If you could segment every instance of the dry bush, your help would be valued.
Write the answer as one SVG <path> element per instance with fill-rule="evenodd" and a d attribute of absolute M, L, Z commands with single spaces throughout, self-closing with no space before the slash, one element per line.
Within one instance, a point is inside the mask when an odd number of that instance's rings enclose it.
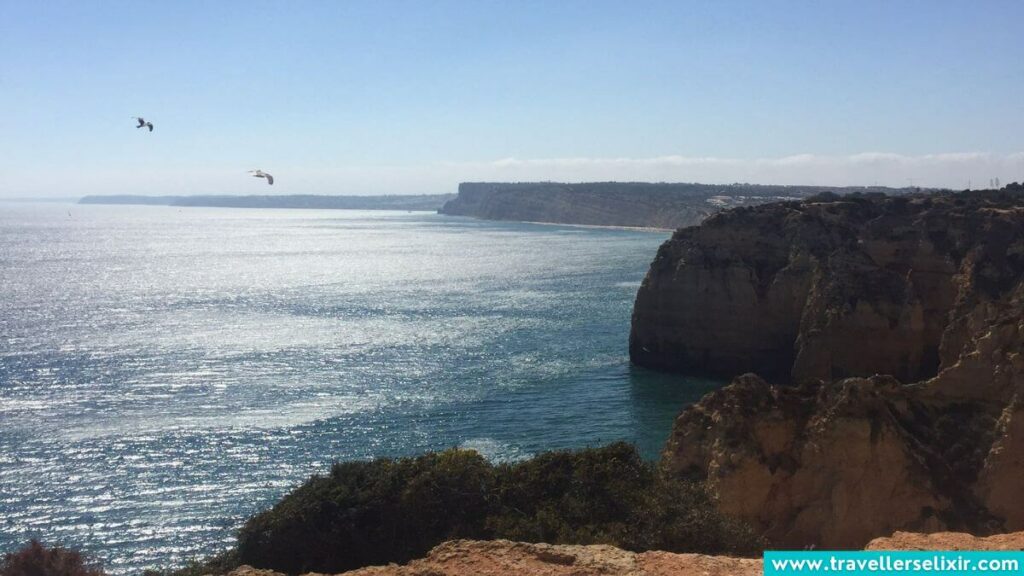
<path fill-rule="evenodd" d="M 77 551 L 59 547 L 47 547 L 36 540 L 32 540 L 17 551 L 5 554 L 0 565 L 0 576 L 105 576 L 102 567 L 97 563 L 93 562 Z"/>

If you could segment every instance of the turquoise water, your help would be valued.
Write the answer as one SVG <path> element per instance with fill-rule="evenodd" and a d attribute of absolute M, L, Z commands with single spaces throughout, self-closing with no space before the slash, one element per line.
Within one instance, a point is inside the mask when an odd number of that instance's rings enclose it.
<path fill-rule="evenodd" d="M 488 222 L 420 213 L 0 204 L 0 552 L 33 537 L 81 548 L 103 559 L 109 572 L 121 574 L 183 562 L 228 547 L 241 521 L 335 460 L 405 455 L 454 446 L 474 448 L 493 460 L 524 458 L 541 450 L 595 445 L 619 439 L 635 442 L 648 457 L 655 457 L 678 410 L 716 384 L 631 369 L 627 354 L 629 319 L 636 290 L 665 233 Z"/>

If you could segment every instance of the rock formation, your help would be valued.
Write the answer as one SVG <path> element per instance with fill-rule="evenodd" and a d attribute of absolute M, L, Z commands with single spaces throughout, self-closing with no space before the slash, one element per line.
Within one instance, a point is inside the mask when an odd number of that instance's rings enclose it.
<path fill-rule="evenodd" d="M 344 576 L 516 576 L 527 574 L 534 576 L 674 576 L 682 575 L 721 576 L 758 576 L 762 574 L 762 561 L 757 559 L 660 552 L 634 553 L 610 546 L 594 545 L 589 546 L 533 544 L 503 540 L 491 541 L 448 541 L 436 547 L 424 558 L 402 565 L 368 567 L 344 573 Z M 961 533 L 922 534 L 898 532 L 889 537 L 877 538 L 869 543 L 867 550 L 1024 550 L 1024 532 L 981 538 Z M 228 576 L 285 576 L 277 572 L 242 566 L 231 572 Z"/>
<path fill-rule="evenodd" d="M 371 567 L 345 572 L 344 576 L 562 576 L 673 576 L 684 574 L 711 576 L 757 576 L 761 574 L 761 560 L 754 559 L 659 552 L 634 553 L 606 545 L 556 545 L 523 543 L 504 540 L 486 541 L 457 540 L 443 543 L 431 550 L 427 557 L 406 564 Z M 285 576 L 276 572 L 241 566 L 228 576 Z"/>
<path fill-rule="evenodd" d="M 706 478 L 722 509 L 761 528 L 773 545 L 860 548 L 873 537 L 903 529 L 927 532 L 957 528 L 979 533 L 1024 528 L 1024 500 L 1019 496 L 1024 464 L 1024 196 L 991 192 L 933 196 L 819 198 L 723 212 L 698 227 L 681 230 L 662 246 L 637 296 L 630 346 L 633 362 L 657 368 L 732 376 L 750 370 L 775 382 L 775 386 L 749 373 L 682 412 L 664 451 L 663 464 L 670 473 Z"/>
<path fill-rule="evenodd" d="M 848 191 L 852 189 L 800 186 L 765 186 L 741 184 L 723 185 L 612 182 L 569 184 L 544 182 L 538 183 L 460 183 L 457 197 L 444 205 L 440 212 L 449 215 L 471 216 L 482 219 L 590 225 L 659 228 L 670 229 L 697 224 L 711 214 L 728 207 L 752 205 L 788 199 L 802 198 L 827 191 Z"/>
<path fill-rule="evenodd" d="M 882 537 L 872 540 L 864 549 L 869 550 L 973 550 L 996 551 L 1000 550 L 1013 551 L 1024 550 L 1024 532 L 1018 532 L 994 535 L 987 537 L 978 537 L 964 533 L 944 532 L 928 534 L 901 532 L 897 532 L 890 537 Z"/>

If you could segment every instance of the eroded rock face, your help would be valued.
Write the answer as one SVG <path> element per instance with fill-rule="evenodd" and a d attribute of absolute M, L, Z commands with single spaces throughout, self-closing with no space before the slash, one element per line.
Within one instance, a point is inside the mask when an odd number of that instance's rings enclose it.
<path fill-rule="evenodd" d="M 715 216 L 701 227 L 679 231 L 661 251 L 638 296 L 630 351 L 638 363 L 676 369 L 728 374 L 730 370 L 752 370 L 787 385 L 772 385 L 752 374 L 737 377 L 730 386 L 709 395 L 678 417 L 662 458 L 669 473 L 706 479 L 723 510 L 760 527 L 774 546 L 860 548 L 872 538 L 899 530 L 926 532 L 952 529 L 983 533 L 1024 527 L 1024 405 L 1024 199 L 1002 193 L 930 198 L 875 198 L 775 205 Z"/>
<path fill-rule="evenodd" d="M 998 301 L 1019 279 L 1024 243 L 1021 233 L 1024 204 L 1017 196 L 844 197 L 826 201 L 787 202 L 721 212 L 698 226 L 679 230 L 660 249 L 636 298 L 630 342 L 633 363 L 660 369 L 727 376 L 753 371 L 773 380 L 813 381 L 887 373 L 907 383 L 927 378 L 960 359 L 967 332 L 988 321 L 991 311 L 975 310 L 986 301 Z M 950 333 L 950 323 L 963 324 Z"/>
<path fill-rule="evenodd" d="M 1019 397 L 1015 396 L 1012 403 L 1004 410 L 996 427 L 995 434 L 996 439 L 987 454 L 974 489 L 975 494 L 994 515 L 1005 520 L 1005 528 L 1011 530 L 1021 530 L 1024 526 L 1024 496 L 1021 491 L 1024 486 L 1024 410 Z"/>
<path fill-rule="evenodd" d="M 876 536 L 900 529 L 926 532 L 953 528 L 985 533 L 994 527 L 994 520 L 971 490 L 971 475 L 976 477 L 981 458 L 962 471 L 953 467 L 967 462 L 952 462 L 950 428 L 964 435 L 956 440 L 987 446 L 995 422 L 985 411 L 966 411 L 949 424 L 949 415 L 891 377 L 853 378 L 829 384 L 809 384 L 798 387 L 772 386 L 752 374 L 739 377 L 731 385 L 708 396 L 678 418 L 666 448 L 663 462 L 670 473 L 705 478 L 724 512 L 746 520 L 764 532 L 771 544 L 799 548 L 812 544 L 827 548 L 857 548 Z"/>

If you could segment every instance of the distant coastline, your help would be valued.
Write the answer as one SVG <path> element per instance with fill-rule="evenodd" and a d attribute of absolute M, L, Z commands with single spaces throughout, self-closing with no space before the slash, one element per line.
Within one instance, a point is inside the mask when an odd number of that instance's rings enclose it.
<path fill-rule="evenodd" d="M 572 225 L 670 230 L 698 224 L 711 215 L 723 209 L 800 199 L 825 193 L 839 194 L 860 193 L 900 194 L 920 190 L 912 188 L 805 186 L 737 184 L 720 185 L 689 183 L 603 182 L 581 183 L 529 182 L 506 183 L 473 182 L 460 184 L 457 197 L 445 203 L 439 213 L 484 219 Z"/>
<path fill-rule="evenodd" d="M 496 183 L 481 182 L 464 182 L 459 185 L 457 194 L 385 195 L 368 196 L 300 195 L 180 195 L 156 196 L 134 195 L 88 195 L 77 201 L 82 204 L 152 205 L 182 207 L 205 207 L 435 211 L 439 214 L 500 221 L 515 221 L 527 223 L 663 231 L 697 225 L 713 214 L 725 209 L 802 199 L 821 194 L 879 194 L 896 195 L 922 191 L 915 188 L 757 185 L 740 183 L 721 185 L 689 183 L 605 182 L 577 183 L 533 182 Z"/>
<path fill-rule="evenodd" d="M 219 195 L 167 196 L 122 195 L 90 195 L 81 198 L 78 202 L 84 204 L 155 205 L 161 206 L 194 207 L 268 208 L 289 209 L 342 209 L 365 210 L 399 210 L 436 211 L 446 202 L 454 198 L 455 194 L 424 194 L 417 195 L 338 196 L 326 195 L 247 195 L 241 196 Z"/>

